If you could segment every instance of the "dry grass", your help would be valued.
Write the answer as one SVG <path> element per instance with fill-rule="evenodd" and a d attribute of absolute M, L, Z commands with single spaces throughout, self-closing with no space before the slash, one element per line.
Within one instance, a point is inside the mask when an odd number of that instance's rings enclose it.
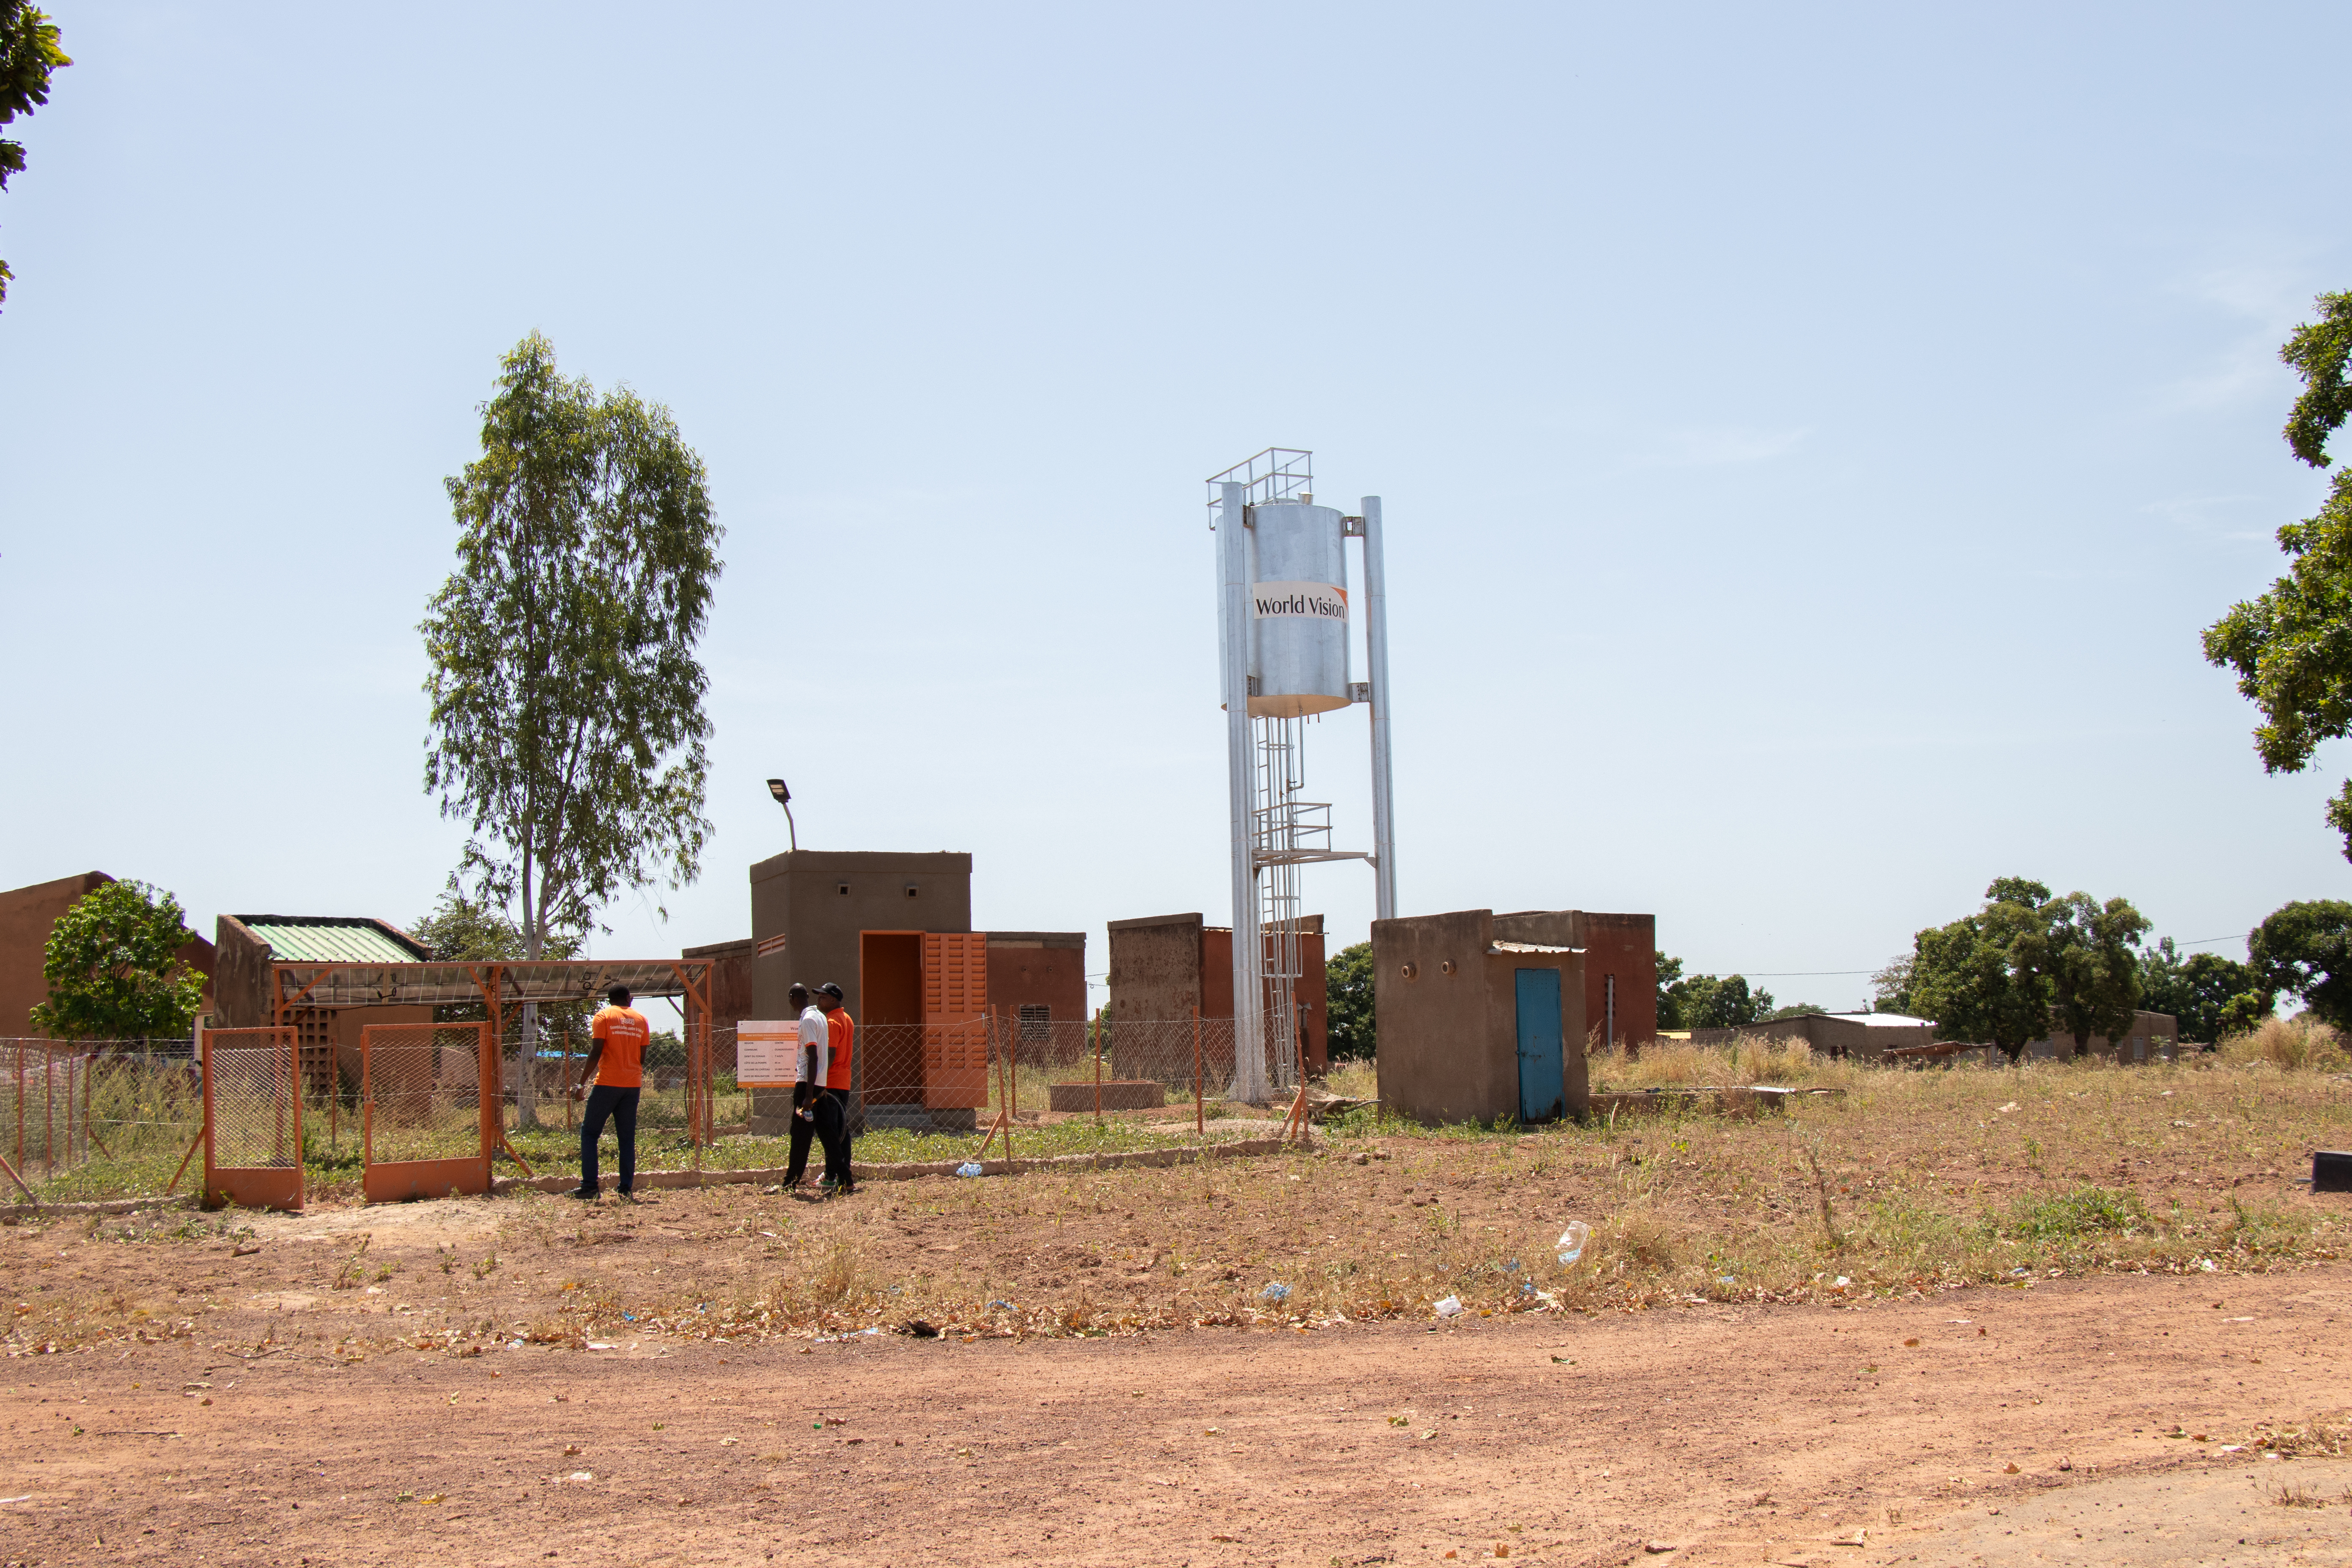
<path fill-rule="evenodd" d="M 575 1340 L 667 1333 L 721 1339 L 803 1336 L 920 1322 L 957 1334 L 1095 1333 L 1204 1324 L 1310 1325 L 1340 1317 L 1427 1317 L 1435 1300 L 1456 1295 L 1475 1313 L 1632 1310 L 1690 1300 L 1843 1300 L 2100 1271 L 2252 1273 L 2345 1255 L 2352 1214 L 2292 1185 L 2314 1149 L 2352 1138 L 2352 1100 L 2340 1079 L 2206 1056 L 2181 1065 L 1884 1070 L 1780 1059 L 1844 1092 L 1807 1098 L 1786 1114 L 1732 1118 L 1684 1108 L 1604 1123 L 1533 1129 L 1404 1129 L 1359 1110 L 1331 1125 L 1316 1152 L 1165 1168 L 1061 1169 L 1007 1178 L 867 1184 L 857 1198 L 812 1205 L 744 1186 L 666 1193 L 640 1208 L 582 1207 L 536 1194 L 498 1203 L 497 1269 L 474 1267 L 488 1237 L 446 1272 L 424 1245 L 402 1254 L 382 1228 L 355 1269 L 352 1247 L 278 1247 L 236 1261 L 239 1300 L 269 1289 L 318 1292 L 331 1312 L 376 1306 L 351 1331 L 418 1348 L 459 1348 L 485 1335 Z M 170 1288 L 190 1268 L 226 1268 L 232 1238 L 209 1218 L 131 1218 L 0 1230 L 0 1272 L 18 1269 L 9 1351 L 185 1321 L 195 1306 Z M 1721 1081 L 1733 1076 L 1729 1052 L 1651 1066 Z M 1593 1228 L 1582 1258 L 1562 1266 L 1555 1241 L 1570 1218 Z M 427 1304 L 396 1323 L 383 1315 L 388 1299 Z M 383 1294 L 331 1286 L 362 1272 Z M 2332 1426 L 2291 1440 L 2341 1442 Z M 69 1265 L 58 1248 L 91 1239 Z"/>
<path fill-rule="evenodd" d="M 2340 1071 L 2352 1065 L 2341 1036 L 2328 1025 L 2305 1016 L 2290 1019 L 2270 1018 L 2253 1031 L 2221 1041 L 2218 1051 L 2225 1062 L 2241 1067 L 2265 1067 L 2283 1071 Z"/>

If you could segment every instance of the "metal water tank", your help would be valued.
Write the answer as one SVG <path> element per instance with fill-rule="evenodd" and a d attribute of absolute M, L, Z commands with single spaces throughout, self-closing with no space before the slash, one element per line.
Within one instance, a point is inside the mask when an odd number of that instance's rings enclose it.
<path fill-rule="evenodd" d="M 1349 612 L 1344 516 L 1339 510 L 1292 499 L 1259 504 L 1250 509 L 1252 603 L 1249 672 L 1254 682 L 1248 706 L 1252 716 L 1288 718 L 1341 709 L 1349 704 Z"/>

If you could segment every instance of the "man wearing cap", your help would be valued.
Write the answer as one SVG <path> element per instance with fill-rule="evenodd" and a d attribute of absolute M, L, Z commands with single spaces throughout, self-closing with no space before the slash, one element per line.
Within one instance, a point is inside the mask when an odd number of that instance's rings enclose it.
<path fill-rule="evenodd" d="M 632 1196 L 635 1173 L 635 1131 L 642 1082 L 642 1057 L 651 1031 L 644 1015 L 633 1007 L 631 992 L 617 984 L 608 991 L 608 1005 L 595 1014 L 591 1025 L 592 1047 L 583 1067 L 581 1089 L 586 1092 L 581 1129 L 581 1184 L 572 1195 L 593 1202 L 599 1194 L 598 1143 L 608 1116 L 615 1126 L 619 1160 L 619 1194 L 625 1198 Z M 586 1088 L 592 1077 L 595 1087 Z"/>
<path fill-rule="evenodd" d="M 829 1049 L 819 1098 L 818 1132 L 826 1151 L 826 1168 L 819 1190 L 847 1194 L 856 1190 L 851 1169 L 851 1138 L 846 1122 L 851 1085 L 855 1025 L 844 1004 L 844 994 L 838 984 L 827 983 L 820 986 L 815 1000 L 822 1011 L 827 1029 Z"/>
<path fill-rule="evenodd" d="M 787 992 L 790 1005 L 798 1010 L 799 1044 L 796 1049 L 796 1079 L 793 1089 L 789 1161 L 783 1184 L 788 1190 L 799 1186 L 803 1176 L 811 1142 L 819 1131 L 814 1101 L 824 1076 L 825 1058 L 829 1047 L 829 1030 L 824 1012 L 813 1003 L 811 988 L 795 981 Z"/>

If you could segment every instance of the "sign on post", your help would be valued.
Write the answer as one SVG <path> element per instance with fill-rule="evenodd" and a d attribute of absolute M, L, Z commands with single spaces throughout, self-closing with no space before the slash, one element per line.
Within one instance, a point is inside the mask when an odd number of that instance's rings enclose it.
<path fill-rule="evenodd" d="M 740 1088 L 792 1088 L 797 1079 L 796 1058 L 799 1050 L 799 1022 L 795 1019 L 781 1021 L 738 1021 L 736 1080 Z"/>

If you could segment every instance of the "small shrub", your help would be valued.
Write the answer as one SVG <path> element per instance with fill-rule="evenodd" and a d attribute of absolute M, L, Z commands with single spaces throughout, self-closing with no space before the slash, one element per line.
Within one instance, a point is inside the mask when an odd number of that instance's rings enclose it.
<path fill-rule="evenodd" d="M 2140 1197 L 2087 1184 L 2064 1194 L 2022 1197 L 2014 1203 L 2003 1233 L 2021 1241 L 2053 1241 L 2077 1239 L 2105 1233 L 2124 1233 L 2150 1229 L 2152 1223 Z"/>
<path fill-rule="evenodd" d="M 2347 1060 L 2344 1039 L 2333 1027 L 2305 1015 L 2290 1019 L 2270 1018 L 2250 1033 L 2237 1035 L 2221 1043 L 2220 1055 L 2231 1065 L 2263 1064 L 2286 1071 L 2333 1070 L 2343 1068 Z"/>

